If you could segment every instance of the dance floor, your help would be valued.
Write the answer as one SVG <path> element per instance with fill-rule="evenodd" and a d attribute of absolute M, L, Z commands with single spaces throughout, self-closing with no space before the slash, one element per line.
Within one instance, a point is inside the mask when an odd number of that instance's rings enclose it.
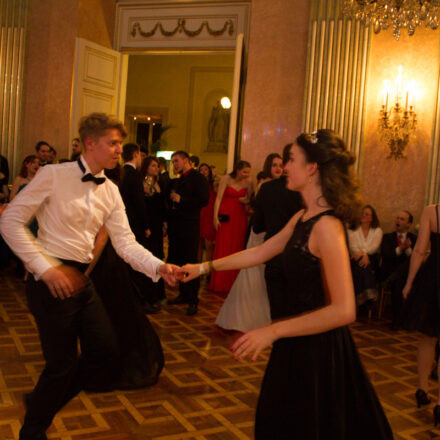
<path fill-rule="evenodd" d="M 253 439 L 254 411 L 261 381 L 268 355 L 267 350 L 258 362 L 237 362 L 231 358 L 228 347 L 232 338 L 215 327 L 215 317 L 224 299 L 205 291 L 201 294 L 200 311 L 196 316 L 187 317 L 182 306 L 166 306 L 162 312 L 151 319 L 161 338 L 166 356 L 166 365 L 158 384 L 150 389 L 102 394 L 81 393 L 58 414 L 48 433 L 48 439 L 65 440 L 108 440 L 187 439 L 208 440 Z M 367 321 L 352 324 L 352 331 L 363 360 L 391 423 L 396 439 L 440 439 L 440 428 L 435 429 L 432 423 L 432 403 L 428 408 L 416 409 L 413 395 L 416 387 L 416 363 L 417 334 L 389 331 L 387 322 Z M 0 440 L 17 439 L 23 413 L 22 394 L 32 389 L 43 366 L 40 345 L 34 322 L 27 309 L 23 291 L 23 283 L 17 279 L 0 274 Z M 431 382 L 431 394 L 436 395 L 436 382 Z"/>

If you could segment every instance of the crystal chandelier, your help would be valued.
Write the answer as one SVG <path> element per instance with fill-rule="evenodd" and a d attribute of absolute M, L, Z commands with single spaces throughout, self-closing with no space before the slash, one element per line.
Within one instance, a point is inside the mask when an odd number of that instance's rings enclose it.
<path fill-rule="evenodd" d="M 440 10 L 440 0 L 343 0 L 343 13 L 345 17 L 360 20 L 365 26 L 373 25 L 373 29 L 376 34 L 392 26 L 394 38 L 399 41 L 401 33 L 401 28 L 407 28 L 409 37 L 413 35 L 417 26 L 424 24 L 434 30 L 438 28 L 439 24 L 438 14 Z"/>

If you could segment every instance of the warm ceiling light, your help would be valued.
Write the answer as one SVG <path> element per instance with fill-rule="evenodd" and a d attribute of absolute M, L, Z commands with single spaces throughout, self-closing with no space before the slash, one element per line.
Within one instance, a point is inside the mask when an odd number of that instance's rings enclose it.
<path fill-rule="evenodd" d="M 136 118 L 138 117 L 134 116 L 134 120 L 138 119 Z"/>
<path fill-rule="evenodd" d="M 222 97 L 220 101 L 221 105 L 224 109 L 228 109 L 231 108 L 231 102 L 229 98 L 225 96 L 226 97 Z"/>

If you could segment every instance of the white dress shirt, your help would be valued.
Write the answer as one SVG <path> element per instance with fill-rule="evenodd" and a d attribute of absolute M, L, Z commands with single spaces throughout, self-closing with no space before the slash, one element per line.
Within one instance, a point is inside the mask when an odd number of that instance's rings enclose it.
<path fill-rule="evenodd" d="M 383 233 L 380 227 L 376 228 L 370 228 L 366 237 L 364 235 L 360 226 L 355 230 L 348 229 L 348 233 L 349 249 L 351 254 L 361 251 L 365 254 L 372 255 L 378 252 L 381 244 Z"/>
<path fill-rule="evenodd" d="M 37 280 L 48 269 L 59 264 L 57 258 L 85 263 L 92 261 L 95 238 L 101 226 L 105 226 L 116 252 L 136 270 L 145 274 L 155 281 L 159 280 L 158 269 L 163 262 L 154 256 L 137 242 L 129 226 L 124 204 L 116 185 L 108 179 L 101 185 L 81 180 L 82 176 L 91 172 L 84 158 L 80 157 L 85 169 L 84 174 L 76 161 L 54 165 L 48 165 L 40 169 L 32 180 L 14 199 L 4 212 L 0 220 L 0 231 L 8 245 L 20 258 Z M 39 224 L 38 239 L 34 239 L 27 226 L 35 215 Z M 105 177 L 102 171 L 94 177 Z"/>
<path fill-rule="evenodd" d="M 404 233 L 396 232 L 398 238 L 400 234 L 401 243 L 404 243 L 407 237 L 407 233 L 405 231 Z M 404 250 L 405 253 L 408 257 L 411 256 L 412 252 L 412 247 L 410 247 L 414 244 L 410 244 L 412 245 Z M 395 249 L 396 255 L 399 256 L 400 256 L 402 252 L 399 246 L 398 245 Z"/>

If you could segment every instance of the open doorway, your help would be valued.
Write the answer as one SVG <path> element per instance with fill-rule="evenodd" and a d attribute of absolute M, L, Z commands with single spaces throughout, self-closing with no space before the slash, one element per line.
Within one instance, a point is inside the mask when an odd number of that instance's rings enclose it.
<path fill-rule="evenodd" d="M 227 166 L 228 144 L 235 55 L 231 52 L 195 53 L 188 52 L 182 53 L 137 54 L 129 55 L 126 92 L 125 123 L 129 131 L 128 140 L 139 144 L 151 154 L 158 150 L 175 151 L 181 149 L 199 157 L 200 161 L 216 166 L 219 173 L 226 172 Z"/>

